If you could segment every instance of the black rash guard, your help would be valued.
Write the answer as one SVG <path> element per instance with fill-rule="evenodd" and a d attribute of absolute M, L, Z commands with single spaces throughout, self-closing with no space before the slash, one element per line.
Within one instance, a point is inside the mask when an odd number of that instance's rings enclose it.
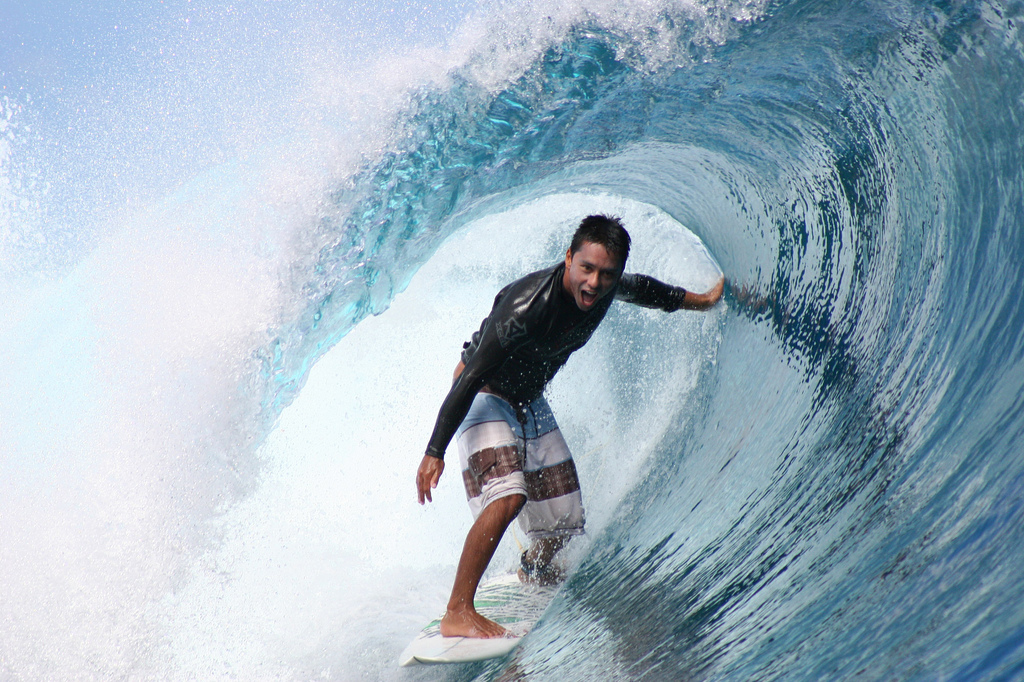
<path fill-rule="evenodd" d="M 565 268 L 565 262 L 528 275 L 508 285 L 497 294 L 491 312 L 463 349 L 462 359 L 465 366 L 443 403 L 426 451 L 427 455 L 443 459 L 444 452 L 468 411 L 477 392 L 484 386 L 519 409 L 541 396 L 545 386 L 574 352 L 586 343 L 603 319 L 614 299 L 671 312 L 682 307 L 686 289 L 666 284 L 646 275 L 623 274 L 614 290 L 600 300 L 588 311 L 581 311 L 562 284 Z"/>

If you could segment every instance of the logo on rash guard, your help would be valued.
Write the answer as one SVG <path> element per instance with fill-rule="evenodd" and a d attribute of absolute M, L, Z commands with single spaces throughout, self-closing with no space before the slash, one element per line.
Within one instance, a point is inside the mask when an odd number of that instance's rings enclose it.
<path fill-rule="evenodd" d="M 499 341 L 503 347 L 504 347 L 528 337 L 528 332 L 524 323 L 518 319 L 510 319 L 497 324 L 496 329 Z"/>

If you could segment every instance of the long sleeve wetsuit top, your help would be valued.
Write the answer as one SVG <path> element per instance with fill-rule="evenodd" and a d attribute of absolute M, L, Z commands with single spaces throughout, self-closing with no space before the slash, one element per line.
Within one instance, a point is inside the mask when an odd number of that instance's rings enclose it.
<path fill-rule="evenodd" d="M 588 311 L 581 311 L 562 284 L 566 264 L 561 263 L 556 266 L 532 273 L 508 285 L 497 294 L 491 312 L 465 345 L 462 355 L 464 369 L 452 386 L 440 411 L 425 454 L 443 459 L 445 450 L 468 411 L 477 392 L 484 387 L 520 408 L 541 396 L 545 386 L 574 352 L 586 343 L 603 319 L 614 299 L 671 312 L 682 307 L 685 289 L 666 284 L 646 275 L 623 274 L 614 291 L 603 297 Z"/>

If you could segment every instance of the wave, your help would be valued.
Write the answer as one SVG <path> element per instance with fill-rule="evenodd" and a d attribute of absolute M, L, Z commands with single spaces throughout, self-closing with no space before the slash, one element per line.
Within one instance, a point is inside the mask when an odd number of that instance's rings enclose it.
<path fill-rule="evenodd" d="M 157 677 L 230 676 L 283 679 L 625 679 L 1016 678 L 1024 666 L 1020 523 L 1022 354 L 1021 257 L 1024 64 L 1018 7 L 983 2 L 939 3 L 797 1 L 786 3 L 525 4 L 489 10 L 464 22 L 454 42 L 383 62 L 376 74 L 407 67 L 341 136 L 326 140 L 322 127 L 201 175 L 78 263 L 70 274 L 17 299 L 1 338 L 14 381 L 4 407 L 4 594 L 25 616 L 0 628 L 4 673 Z M 412 476 L 458 350 L 503 282 L 557 257 L 572 223 L 595 208 L 624 214 L 639 249 L 632 267 L 699 289 L 720 269 L 730 278 L 725 303 L 710 316 L 617 310 L 551 386 L 551 400 L 577 455 L 590 517 L 590 537 L 573 551 L 576 571 L 536 629 L 506 661 L 404 673 L 393 667 L 396 653 L 445 599 L 468 520 L 450 470 L 431 509 L 412 507 Z M 69 654 L 48 653 L 47 619 L 69 634 Z M 516 555 L 511 536 L 495 560 L 498 571 Z M 373 72 L 352 90 L 373 91 Z"/>

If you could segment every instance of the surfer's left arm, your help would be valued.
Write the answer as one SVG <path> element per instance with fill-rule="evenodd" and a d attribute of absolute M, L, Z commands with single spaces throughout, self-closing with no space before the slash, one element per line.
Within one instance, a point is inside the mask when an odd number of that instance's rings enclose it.
<path fill-rule="evenodd" d="M 725 277 L 721 277 L 714 287 L 704 293 L 691 292 L 684 288 L 667 284 L 647 275 L 626 273 L 621 276 L 616 295 L 618 299 L 644 307 L 661 309 L 667 312 L 673 312 L 677 310 L 690 310 L 701 311 L 710 309 L 721 299 L 724 289 Z"/>
<path fill-rule="evenodd" d="M 724 291 L 725 277 L 721 276 L 719 280 L 712 289 L 702 294 L 698 294 L 691 291 L 687 291 L 681 309 L 702 311 L 707 310 L 715 306 L 722 296 Z"/>

